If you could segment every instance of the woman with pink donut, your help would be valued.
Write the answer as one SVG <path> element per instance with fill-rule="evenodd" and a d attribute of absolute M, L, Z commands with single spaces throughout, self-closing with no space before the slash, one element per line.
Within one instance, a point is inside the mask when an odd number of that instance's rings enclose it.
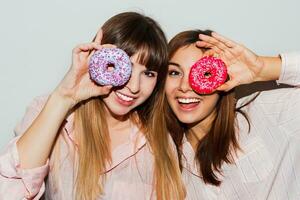
<path fill-rule="evenodd" d="M 276 80 L 278 84 L 300 85 L 300 55 L 295 53 L 285 54 L 275 57 L 265 57 L 256 55 L 245 47 L 218 34 L 208 31 L 195 30 L 178 33 L 169 43 L 169 68 L 165 88 L 165 97 L 167 101 L 157 103 L 164 103 L 168 130 L 164 132 L 170 132 L 176 144 L 181 163 L 183 181 L 186 187 L 187 195 L 186 199 L 193 200 L 199 199 L 212 200 L 226 199 L 231 200 L 300 199 L 300 192 L 300 91 L 299 87 L 281 88 L 256 93 L 236 100 L 234 88 L 239 85 L 262 81 Z M 201 83 L 206 87 L 207 77 L 217 76 L 215 72 L 208 73 L 214 69 L 222 69 L 222 65 L 216 64 L 213 58 L 222 59 L 226 65 L 228 80 L 208 93 L 201 91 Z M 192 86 L 190 78 L 194 65 L 200 66 L 195 76 L 207 73 L 200 80 L 196 79 L 200 84 L 196 89 Z M 215 63 L 213 69 L 211 63 Z"/>
<path fill-rule="evenodd" d="M 6 149 L 0 156 L 0 199 L 16 200 L 21 199 L 39 199 L 43 196 L 47 199 L 106 200 L 110 199 L 117 200 L 123 199 L 130 200 L 150 199 L 169 200 L 184 200 L 184 190 L 181 178 L 176 151 L 171 139 L 168 135 L 161 131 L 157 123 L 162 121 L 163 116 L 158 105 L 153 105 L 157 99 L 157 94 L 163 92 L 165 79 L 167 71 L 167 44 L 165 36 L 158 24 L 152 18 L 133 12 L 125 12 L 114 16 L 104 23 L 92 42 L 79 45 L 73 49 L 71 67 L 61 82 L 49 96 L 45 96 L 35 99 L 28 108 L 23 120 L 16 127 L 15 131 L 18 136 L 10 142 Z M 92 55 L 104 49 L 112 49 L 114 53 L 116 48 L 122 49 L 129 57 L 132 68 L 125 68 L 130 70 L 129 79 L 114 87 L 103 84 L 97 84 L 94 80 L 100 80 L 97 67 L 115 68 L 108 63 L 97 66 L 101 56 L 94 59 L 96 65 L 91 66 L 91 70 L 95 70 L 96 76 L 92 76 L 93 71 L 89 73 L 89 62 Z M 104 55 L 113 55 L 109 53 Z"/>

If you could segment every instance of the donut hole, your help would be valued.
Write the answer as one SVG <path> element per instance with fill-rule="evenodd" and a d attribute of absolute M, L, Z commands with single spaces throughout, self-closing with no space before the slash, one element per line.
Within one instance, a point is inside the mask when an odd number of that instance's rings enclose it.
<path fill-rule="evenodd" d="M 208 71 L 204 73 L 204 77 L 206 78 L 210 78 L 212 76 L 211 72 Z"/>
<path fill-rule="evenodd" d="M 107 66 L 107 71 L 112 72 L 110 71 L 114 71 L 115 67 L 116 66 L 112 63 L 109 63 Z"/>

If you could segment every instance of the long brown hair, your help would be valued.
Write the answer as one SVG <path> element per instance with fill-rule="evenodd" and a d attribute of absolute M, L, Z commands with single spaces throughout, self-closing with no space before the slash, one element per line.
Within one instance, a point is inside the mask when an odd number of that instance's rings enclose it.
<path fill-rule="evenodd" d="M 198 142 L 197 149 L 195 153 L 195 158 L 204 181 L 206 183 L 218 186 L 221 182 L 218 177 L 218 174 L 222 174 L 221 167 L 223 163 L 233 163 L 233 154 L 240 149 L 236 131 L 236 122 L 235 120 L 237 112 L 241 113 L 246 119 L 249 125 L 249 132 L 250 130 L 250 123 L 246 114 L 240 108 L 236 108 L 236 102 L 234 89 L 228 92 L 219 92 L 219 99 L 216 106 L 216 115 L 212 123 L 212 125 L 208 133 Z M 167 127 L 173 138 L 178 150 L 178 155 L 182 158 L 181 149 L 184 134 L 187 134 L 192 131 L 187 125 L 180 122 L 170 108 L 166 100 L 165 101 L 164 112 L 166 113 Z M 185 31 L 178 34 L 168 43 L 169 59 L 173 57 L 177 50 L 183 47 L 191 45 L 200 40 L 199 38 L 199 34 L 211 35 L 212 31 L 208 30 L 203 31 L 201 30 L 192 30 L 188 31 Z M 203 52 L 208 49 L 200 48 Z"/>
<path fill-rule="evenodd" d="M 142 129 L 154 155 L 154 180 L 155 192 L 158 199 L 166 200 L 171 199 L 184 199 L 184 191 L 180 176 L 180 170 L 176 159 L 169 143 L 168 135 L 160 131 L 162 125 L 160 120 L 163 116 L 159 109 L 159 104 L 154 105 L 157 92 L 163 92 L 163 87 L 167 71 L 167 63 L 168 59 L 167 48 L 167 42 L 164 33 L 156 22 L 152 19 L 143 15 L 133 12 L 125 12 L 117 15 L 111 18 L 102 26 L 103 34 L 102 43 L 108 43 L 113 44 L 122 49 L 130 56 L 139 53 L 139 62 L 145 65 L 150 70 L 158 71 L 157 83 L 151 96 L 141 105 L 132 111 L 131 115 L 137 115 L 139 126 Z M 75 112 L 75 126 L 76 136 L 79 142 L 78 153 L 78 158 L 75 199 L 94 199 L 103 193 L 103 185 L 105 182 L 105 175 L 101 174 L 105 172 L 106 164 L 111 162 L 110 140 L 103 102 L 100 98 L 94 98 L 81 102 Z"/>

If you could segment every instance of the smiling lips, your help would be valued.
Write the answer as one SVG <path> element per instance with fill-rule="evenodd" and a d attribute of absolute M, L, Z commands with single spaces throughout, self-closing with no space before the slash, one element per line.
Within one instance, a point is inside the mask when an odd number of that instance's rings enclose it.
<path fill-rule="evenodd" d="M 201 100 L 200 98 L 186 98 L 178 97 L 177 99 L 180 109 L 182 109 L 184 111 L 190 111 L 197 107 L 199 104 Z"/>
<path fill-rule="evenodd" d="M 116 96 L 117 96 L 117 100 L 120 104 L 125 106 L 129 106 L 133 104 L 135 99 L 136 99 L 136 97 L 132 97 L 121 93 L 119 92 L 115 92 Z"/>
<path fill-rule="evenodd" d="M 185 111 L 189 111 L 193 110 L 196 106 L 198 106 L 201 100 L 200 98 L 195 98 L 183 97 L 180 97 L 176 98 L 180 108 Z M 117 101 L 121 104 L 125 106 L 129 106 L 133 104 L 136 97 L 129 96 L 121 93 L 119 92 L 115 92 L 115 93 L 117 97 Z"/>

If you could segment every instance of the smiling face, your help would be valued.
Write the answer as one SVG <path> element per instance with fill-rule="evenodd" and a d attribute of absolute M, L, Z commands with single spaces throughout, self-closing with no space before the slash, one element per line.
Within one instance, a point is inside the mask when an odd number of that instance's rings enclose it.
<path fill-rule="evenodd" d="M 155 87 L 157 80 L 157 72 L 148 70 L 145 65 L 138 63 L 138 54 L 134 54 L 131 58 L 132 66 L 132 73 L 129 81 L 123 86 L 112 91 L 107 97 L 103 98 L 104 104 L 105 102 L 106 107 L 112 114 L 117 116 L 121 116 L 125 115 L 138 106 L 145 102 L 152 93 Z"/>
<path fill-rule="evenodd" d="M 175 53 L 174 53 L 169 62 L 168 70 L 168 74 L 165 87 L 165 90 L 168 102 L 171 108 L 179 120 L 183 123 L 190 124 L 211 122 L 215 115 L 216 105 L 220 96 L 216 93 L 205 95 L 200 95 L 194 92 L 190 86 L 188 78 L 189 77 L 190 67 L 203 56 L 203 52 L 193 44 L 179 48 Z"/>

